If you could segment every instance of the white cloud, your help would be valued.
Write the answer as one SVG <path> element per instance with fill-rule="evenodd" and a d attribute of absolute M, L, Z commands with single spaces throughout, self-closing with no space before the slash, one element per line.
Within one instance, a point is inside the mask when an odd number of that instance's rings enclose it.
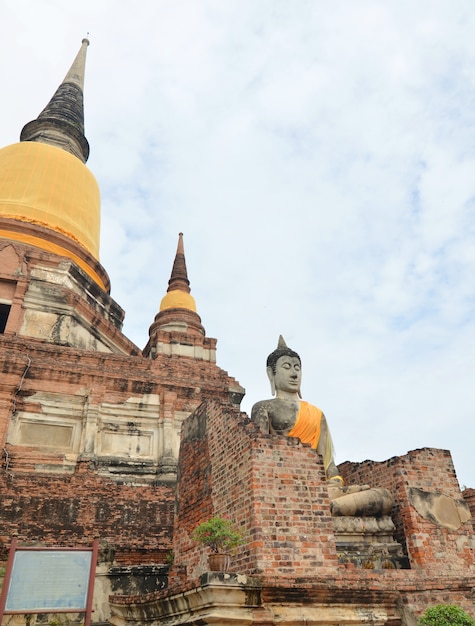
<path fill-rule="evenodd" d="M 102 262 L 111 276 L 113 297 L 127 310 L 125 332 L 142 347 L 167 285 L 179 231 L 183 231 L 192 291 L 208 335 L 218 337 L 218 363 L 246 387 L 245 409 L 269 393 L 263 363 L 281 334 L 303 356 L 305 397 L 323 407 L 332 426 L 339 459 L 387 458 L 424 445 L 451 448 L 461 482 L 475 487 L 471 448 L 474 431 L 474 221 L 475 51 L 473 6 L 469 0 L 328 2 L 149 0 L 85 0 L 79 5 L 50 1 L 5 0 L 0 9 L 1 37 L 2 79 L 8 98 L 3 97 L 0 146 L 17 141 L 21 127 L 40 112 L 65 74 L 86 32 L 90 32 L 86 82 L 86 133 L 91 144 L 90 167 L 100 184 L 102 195 Z"/>

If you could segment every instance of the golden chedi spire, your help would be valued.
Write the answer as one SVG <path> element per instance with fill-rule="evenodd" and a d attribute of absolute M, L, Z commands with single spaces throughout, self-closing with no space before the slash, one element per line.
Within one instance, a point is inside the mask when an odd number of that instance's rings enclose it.
<path fill-rule="evenodd" d="M 178 245 L 170 279 L 169 278 L 167 293 L 162 300 L 160 306 L 160 312 L 169 309 L 179 308 L 180 309 L 187 309 L 196 312 L 196 306 L 194 298 L 191 296 L 184 252 L 183 233 L 179 233 Z"/>
<path fill-rule="evenodd" d="M 109 291 L 109 278 L 99 262 L 100 208 L 100 195 L 96 180 L 85 164 L 89 154 L 89 145 L 84 135 L 83 91 L 86 55 L 89 40 L 83 39 L 81 47 L 70 69 L 48 104 L 36 119 L 26 124 L 22 131 L 19 143 L 8 146 L 0 150 L 0 237 L 16 240 L 71 259 L 103 289 Z"/>
<path fill-rule="evenodd" d="M 157 344 L 169 343 L 172 334 L 174 338 L 173 341 L 179 343 L 182 336 L 186 335 L 189 339 L 193 337 L 201 342 L 205 336 L 205 330 L 201 323 L 201 319 L 196 311 L 196 304 L 190 290 L 185 258 L 183 240 L 183 233 L 179 233 L 178 245 L 168 286 L 167 292 L 161 301 L 160 308 L 149 330 L 149 341 L 144 351 L 145 356 L 154 356 Z"/>
<path fill-rule="evenodd" d="M 196 334 L 205 335 L 205 330 L 201 324 L 201 320 L 199 316 L 196 312 L 196 304 L 193 296 L 191 296 L 184 252 L 183 237 L 183 233 L 179 233 L 179 239 L 176 254 L 166 295 L 162 299 L 159 312 L 155 318 L 152 328 L 157 324 L 162 328 L 171 325 L 171 327 L 176 326 L 182 330 L 192 334 Z"/>

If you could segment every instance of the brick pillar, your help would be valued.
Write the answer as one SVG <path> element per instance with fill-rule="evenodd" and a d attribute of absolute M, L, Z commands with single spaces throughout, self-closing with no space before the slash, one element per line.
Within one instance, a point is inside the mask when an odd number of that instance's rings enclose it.
<path fill-rule="evenodd" d="M 315 452 L 309 445 L 303 445 L 298 439 L 279 436 L 260 436 L 253 441 L 250 460 L 251 490 L 253 498 L 250 555 L 254 572 L 268 575 L 321 577 L 337 567 L 337 557 L 328 494 L 325 482 L 323 464 Z"/>
<path fill-rule="evenodd" d="M 245 574 L 260 574 L 280 576 L 326 576 L 338 566 L 328 495 L 324 479 L 323 464 L 313 449 L 295 439 L 272 435 L 262 435 L 248 417 L 231 406 L 213 401 L 202 405 L 183 424 L 179 463 L 174 544 L 175 563 L 171 575 L 171 586 L 180 579 L 196 580 L 207 568 L 207 550 L 195 545 L 190 536 L 197 524 L 215 514 L 228 515 L 246 535 L 246 541 L 233 559 L 232 571 Z"/>

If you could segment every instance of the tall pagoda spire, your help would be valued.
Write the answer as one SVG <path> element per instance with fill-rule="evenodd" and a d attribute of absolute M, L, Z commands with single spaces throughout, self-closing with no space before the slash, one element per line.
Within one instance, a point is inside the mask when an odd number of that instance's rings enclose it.
<path fill-rule="evenodd" d="M 83 95 L 86 55 L 89 40 L 85 38 L 77 55 L 70 69 L 48 104 L 36 119 L 26 124 L 21 132 L 20 141 L 28 141 L 44 143 L 59 147 L 75 156 L 85 163 L 89 155 L 89 145 L 84 133 L 84 118 Z"/>
<path fill-rule="evenodd" d="M 160 308 L 149 330 L 149 341 L 143 352 L 146 357 L 154 358 L 159 353 L 174 353 L 186 355 L 190 355 L 190 347 L 195 346 L 191 351 L 195 357 L 199 354 L 207 360 L 214 359 L 215 341 L 205 337 L 205 330 L 201 323 L 201 317 L 197 314 L 195 301 L 190 292 L 190 285 L 188 277 L 183 244 L 183 233 L 179 233 L 177 249 L 168 285 L 167 292 L 161 301 Z"/>
<path fill-rule="evenodd" d="M 184 324 L 189 331 L 197 332 L 202 335 L 206 333 L 201 325 L 201 321 L 196 311 L 196 304 L 193 296 L 191 296 L 184 252 L 183 233 L 179 233 L 178 244 L 166 295 L 162 299 L 159 312 L 155 318 L 154 326 L 159 322 L 161 326 L 172 323 L 176 320 L 180 324 Z"/>
<path fill-rule="evenodd" d="M 38 118 L 24 126 L 19 142 L 0 149 L 0 237 L 22 242 L 34 247 L 71 259 L 103 290 L 110 291 L 109 278 L 99 262 L 100 222 L 100 194 L 97 182 L 85 164 L 89 151 L 89 145 L 84 135 L 83 89 L 86 57 L 89 40 L 83 39 L 80 49 L 72 65 L 58 89 Z"/>

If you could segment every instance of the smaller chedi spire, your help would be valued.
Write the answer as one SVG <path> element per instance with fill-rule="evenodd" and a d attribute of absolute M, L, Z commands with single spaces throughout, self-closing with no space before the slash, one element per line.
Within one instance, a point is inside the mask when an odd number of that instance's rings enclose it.
<path fill-rule="evenodd" d="M 167 292 L 178 291 L 182 291 L 186 293 L 190 293 L 189 283 L 184 252 L 183 233 L 179 233 L 179 237 L 177 249 Z"/>
<path fill-rule="evenodd" d="M 179 233 L 178 245 L 168 286 L 167 292 L 161 301 L 160 308 L 149 330 L 150 338 L 143 355 L 152 357 L 161 352 L 166 352 L 165 345 L 179 345 L 183 339 L 183 345 L 202 344 L 205 337 L 205 330 L 201 323 L 201 319 L 197 313 L 195 300 L 191 294 L 184 252 L 183 233 Z"/>
<path fill-rule="evenodd" d="M 84 134 L 84 117 L 83 96 L 86 54 L 89 40 L 85 38 L 77 55 L 65 78 L 43 111 L 39 114 L 38 118 L 26 124 L 22 130 L 20 137 L 20 142 L 27 141 L 44 143 L 61 148 L 79 158 L 84 164 L 87 160 L 89 155 L 89 144 Z"/>

